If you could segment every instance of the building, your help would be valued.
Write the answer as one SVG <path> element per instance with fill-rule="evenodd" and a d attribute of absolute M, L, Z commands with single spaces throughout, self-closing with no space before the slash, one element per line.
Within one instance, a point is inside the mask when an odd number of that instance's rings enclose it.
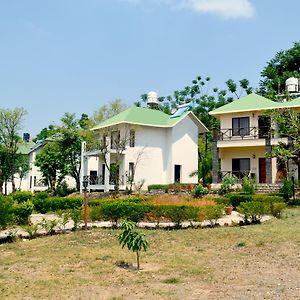
<path fill-rule="evenodd" d="M 186 111 L 186 107 L 181 108 L 173 115 L 168 115 L 158 110 L 136 107 L 132 107 L 105 121 L 92 129 L 95 135 L 95 139 L 101 144 L 98 148 L 89 149 L 84 142 L 82 152 L 82 182 L 85 178 L 88 182 L 88 190 L 99 190 L 108 191 L 114 189 L 116 179 L 112 178 L 111 174 L 114 164 L 118 166 L 117 169 L 120 190 L 125 190 L 131 180 L 137 185 L 144 181 L 143 189 L 152 184 L 167 184 L 176 182 L 187 183 L 197 183 L 198 179 L 189 175 L 198 168 L 198 134 L 207 132 L 206 128 L 192 112 Z"/>
<path fill-rule="evenodd" d="M 245 176 L 255 176 L 258 183 L 265 183 L 272 184 L 280 182 L 284 176 L 285 169 L 276 158 L 268 158 L 265 154 L 271 152 L 273 146 L 281 142 L 289 145 L 288 137 L 279 136 L 276 125 L 266 113 L 273 109 L 290 108 L 300 112 L 300 97 L 289 102 L 275 102 L 253 93 L 223 106 L 209 113 L 220 120 L 220 130 L 214 132 L 213 151 L 213 184 L 220 183 L 225 176 L 230 175 L 234 175 L 240 180 Z M 295 178 L 300 178 L 299 173 L 300 168 L 292 164 L 290 170 Z"/>

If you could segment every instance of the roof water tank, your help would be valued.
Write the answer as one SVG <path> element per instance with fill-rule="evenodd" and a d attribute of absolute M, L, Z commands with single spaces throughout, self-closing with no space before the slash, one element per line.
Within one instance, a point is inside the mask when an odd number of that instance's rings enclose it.
<path fill-rule="evenodd" d="M 149 105 L 154 104 L 158 104 L 158 97 L 156 92 L 152 91 L 150 91 L 147 95 L 147 104 Z"/>
<path fill-rule="evenodd" d="M 286 87 L 286 91 L 289 92 L 298 92 L 299 90 L 299 79 L 298 79 L 294 77 L 291 77 L 287 79 L 285 83 Z"/>

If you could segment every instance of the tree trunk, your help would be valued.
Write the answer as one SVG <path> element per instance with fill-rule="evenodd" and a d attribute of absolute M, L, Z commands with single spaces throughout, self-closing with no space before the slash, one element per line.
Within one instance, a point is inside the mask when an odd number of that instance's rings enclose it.
<path fill-rule="evenodd" d="M 137 270 L 140 270 L 140 255 L 139 251 L 135 252 L 137 253 Z"/>

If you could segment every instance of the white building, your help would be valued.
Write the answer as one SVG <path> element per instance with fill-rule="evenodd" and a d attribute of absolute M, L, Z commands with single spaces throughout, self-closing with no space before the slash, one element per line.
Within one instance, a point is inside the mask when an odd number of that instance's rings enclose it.
<path fill-rule="evenodd" d="M 117 160 L 119 166 L 118 169 L 120 190 L 125 190 L 128 185 L 128 178 L 132 178 L 135 183 L 144 182 L 143 189 L 152 184 L 168 184 L 176 182 L 187 183 L 197 183 L 197 177 L 190 177 L 190 174 L 198 169 L 198 137 L 199 133 L 204 133 L 208 130 L 193 113 L 180 108 L 178 112 L 171 116 L 160 111 L 147 108 L 132 107 L 105 121 L 92 129 L 97 137 L 97 139 L 102 146 L 102 150 L 88 150 L 83 143 L 82 156 L 82 171 L 81 178 L 88 181 L 88 190 L 99 190 L 108 191 L 114 189 L 114 183 L 110 177 L 110 169 Z M 124 142 L 121 151 L 119 146 Z M 104 143 L 108 147 L 103 147 Z M 107 153 L 104 155 L 105 149 Z"/>

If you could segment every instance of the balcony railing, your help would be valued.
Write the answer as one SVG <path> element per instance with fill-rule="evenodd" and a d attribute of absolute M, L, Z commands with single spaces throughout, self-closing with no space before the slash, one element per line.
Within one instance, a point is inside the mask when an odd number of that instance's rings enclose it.
<path fill-rule="evenodd" d="M 240 184 L 242 181 L 244 177 L 248 177 L 250 174 L 250 177 L 255 177 L 255 175 L 254 173 L 250 173 L 250 171 L 219 171 L 218 182 L 222 182 L 225 177 L 228 176 L 235 176 Z"/>
<path fill-rule="evenodd" d="M 105 178 L 101 175 L 97 176 L 98 175 L 87 175 L 83 177 L 84 182 L 85 181 L 88 181 L 88 185 L 103 185 L 105 184 L 104 179 Z M 119 185 L 124 185 L 124 175 L 123 175 L 119 177 Z M 111 178 L 109 180 L 109 184 L 111 185 L 115 185 L 115 180 Z"/>
<path fill-rule="evenodd" d="M 230 128 L 226 128 L 220 129 L 217 135 L 217 140 L 221 141 L 226 140 L 248 139 L 262 139 L 268 137 L 269 134 L 272 133 L 270 127 L 265 126 L 267 127 L 250 127 Z"/>

